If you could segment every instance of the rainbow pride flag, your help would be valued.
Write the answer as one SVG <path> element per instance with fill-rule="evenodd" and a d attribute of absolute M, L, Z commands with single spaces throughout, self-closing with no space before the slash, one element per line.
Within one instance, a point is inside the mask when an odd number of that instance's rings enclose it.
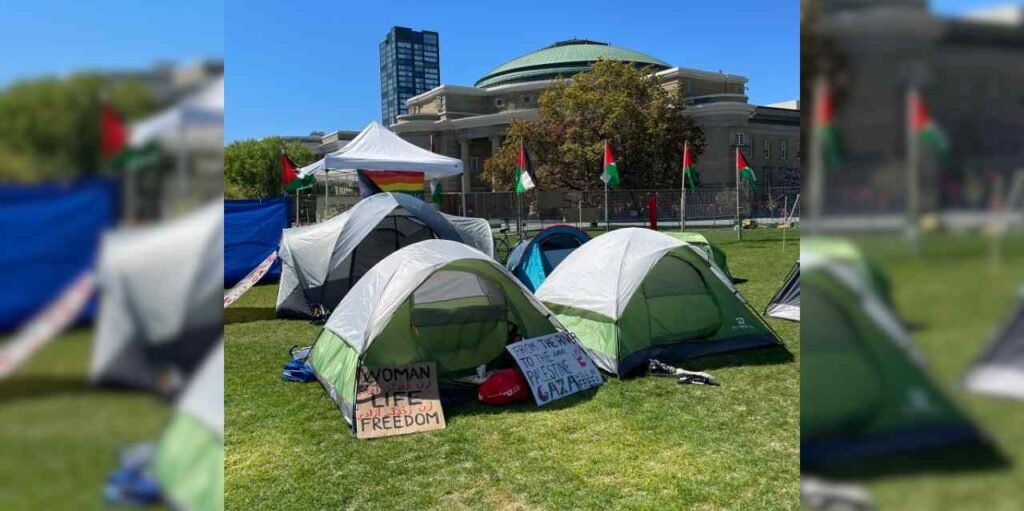
<path fill-rule="evenodd" d="M 375 194 L 385 192 L 409 194 L 422 200 L 424 199 L 424 172 L 387 171 L 373 170 L 357 170 L 358 179 L 361 197 L 365 198 Z"/>

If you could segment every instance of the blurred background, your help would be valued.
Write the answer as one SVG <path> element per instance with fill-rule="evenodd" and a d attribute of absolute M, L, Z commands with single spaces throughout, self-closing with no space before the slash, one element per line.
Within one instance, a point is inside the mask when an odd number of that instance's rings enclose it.
<path fill-rule="evenodd" d="M 217 1 L 143 2 L 104 0 L 80 4 L 47 1 L 6 4 L 0 10 L 5 26 L 0 43 L 0 329 L 0 509 L 76 509 L 123 505 L 210 509 L 222 509 L 223 419 L 222 308 L 223 184 L 223 4 Z"/>
<path fill-rule="evenodd" d="M 801 243 L 801 289 L 810 297 L 802 324 L 802 373 L 801 443 L 804 503 L 807 508 L 918 509 L 1019 509 L 1024 496 L 1024 283 L 1024 231 L 1021 224 L 1024 196 L 1024 5 L 996 0 L 803 0 L 802 5 L 802 97 L 805 104 L 801 136 L 809 158 L 804 187 L 808 236 Z"/>

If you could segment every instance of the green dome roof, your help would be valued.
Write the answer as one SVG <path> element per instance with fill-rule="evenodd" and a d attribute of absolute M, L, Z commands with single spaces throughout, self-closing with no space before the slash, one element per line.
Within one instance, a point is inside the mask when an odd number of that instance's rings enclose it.
<path fill-rule="evenodd" d="M 612 61 L 628 62 L 641 67 L 652 67 L 659 71 L 672 67 L 663 61 L 633 50 L 612 46 L 606 43 L 575 39 L 556 43 L 540 50 L 515 58 L 493 69 L 475 83 L 476 87 L 491 87 L 507 84 L 570 77 L 580 72 L 587 71 L 593 63 L 600 59 Z"/>

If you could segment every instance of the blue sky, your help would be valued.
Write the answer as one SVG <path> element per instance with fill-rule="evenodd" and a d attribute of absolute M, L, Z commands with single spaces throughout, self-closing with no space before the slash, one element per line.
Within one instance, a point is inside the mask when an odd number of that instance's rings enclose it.
<path fill-rule="evenodd" d="M 633 2 L 565 0 L 494 2 L 477 0 L 465 2 L 395 1 L 311 2 L 300 7 L 272 0 L 229 1 L 227 7 L 227 99 L 226 140 L 281 134 L 308 134 L 311 130 L 360 129 L 371 120 L 380 118 L 378 45 L 392 25 L 440 32 L 441 83 L 471 85 L 490 69 L 514 57 L 571 37 L 595 39 L 647 53 L 675 65 L 747 75 L 754 102 L 775 102 L 799 96 L 798 4 L 796 0 L 704 2 L 674 0 Z"/>
<path fill-rule="evenodd" d="M 203 0 L 152 1 L 136 0 L 95 0 L 83 1 L 51 0 L 9 0 L 0 7 L 3 29 L 0 33 L 0 88 L 15 80 L 43 75 L 63 75 L 77 70 L 94 68 L 113 69 L 151 67 L 157 60 L 187 62 L 203 58 L 222 57 L 224 48 L 224 11 L 222 2 Z"/>

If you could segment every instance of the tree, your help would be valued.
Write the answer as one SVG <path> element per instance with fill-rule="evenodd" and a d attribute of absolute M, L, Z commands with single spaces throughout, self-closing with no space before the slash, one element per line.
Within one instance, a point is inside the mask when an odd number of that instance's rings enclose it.
<path fill-rule="evenodd" d="M 11 181 L 67 180 L 99 171 L 102 165 L 99 152 L 99 103 L 101 96 L 128 121 L 136 120 L 152 113 L 160 106 L 149 86 L 137 80 L 113 80 L 98 73 L 79 73 L 66 78 L 44 78 L 19 82 L 0 92 L 0 137 L 3 146 L 0 150 L 0 179 Z"/>
<path fill-rule="evenodd" d="M 226 198 L 261 198 L 283 195 L 283 190 L 280 161 L 280 151 L 282 147 L 296 165 L 303 166 L 313 162 L 313 154 L 306 145 L 293 141 L 285 145 L 280 137 L 269 137 L 261 139 L 246 139 L 233 142 L 225 148 L 224 161 L 224 172 L 225 194 Z"/>
<path fill-rule="evenodd" d="M 683 143 L 688 140 L 696 161 L 703 152 L 705 143 L 702 130 L 685 111 L 685 98 L 662 88 L 652 74 L 625 63 L 598 61 L 586 72 L 575 75 L 570 83 L 558 82 L 542 92 L 538 104 L 538 120 L 534 122 L 513 121 L 497 154 L 485 163 L 483 175 L 496 190 L 512 188 L 516 158 L 520 141 L 525 141 L 538 179 L 538 190 L 594 190 L 604 188 L 599 178 L 605 141 L 611 144 L 620 167 L 623 188 L 680 188 Z"/>

